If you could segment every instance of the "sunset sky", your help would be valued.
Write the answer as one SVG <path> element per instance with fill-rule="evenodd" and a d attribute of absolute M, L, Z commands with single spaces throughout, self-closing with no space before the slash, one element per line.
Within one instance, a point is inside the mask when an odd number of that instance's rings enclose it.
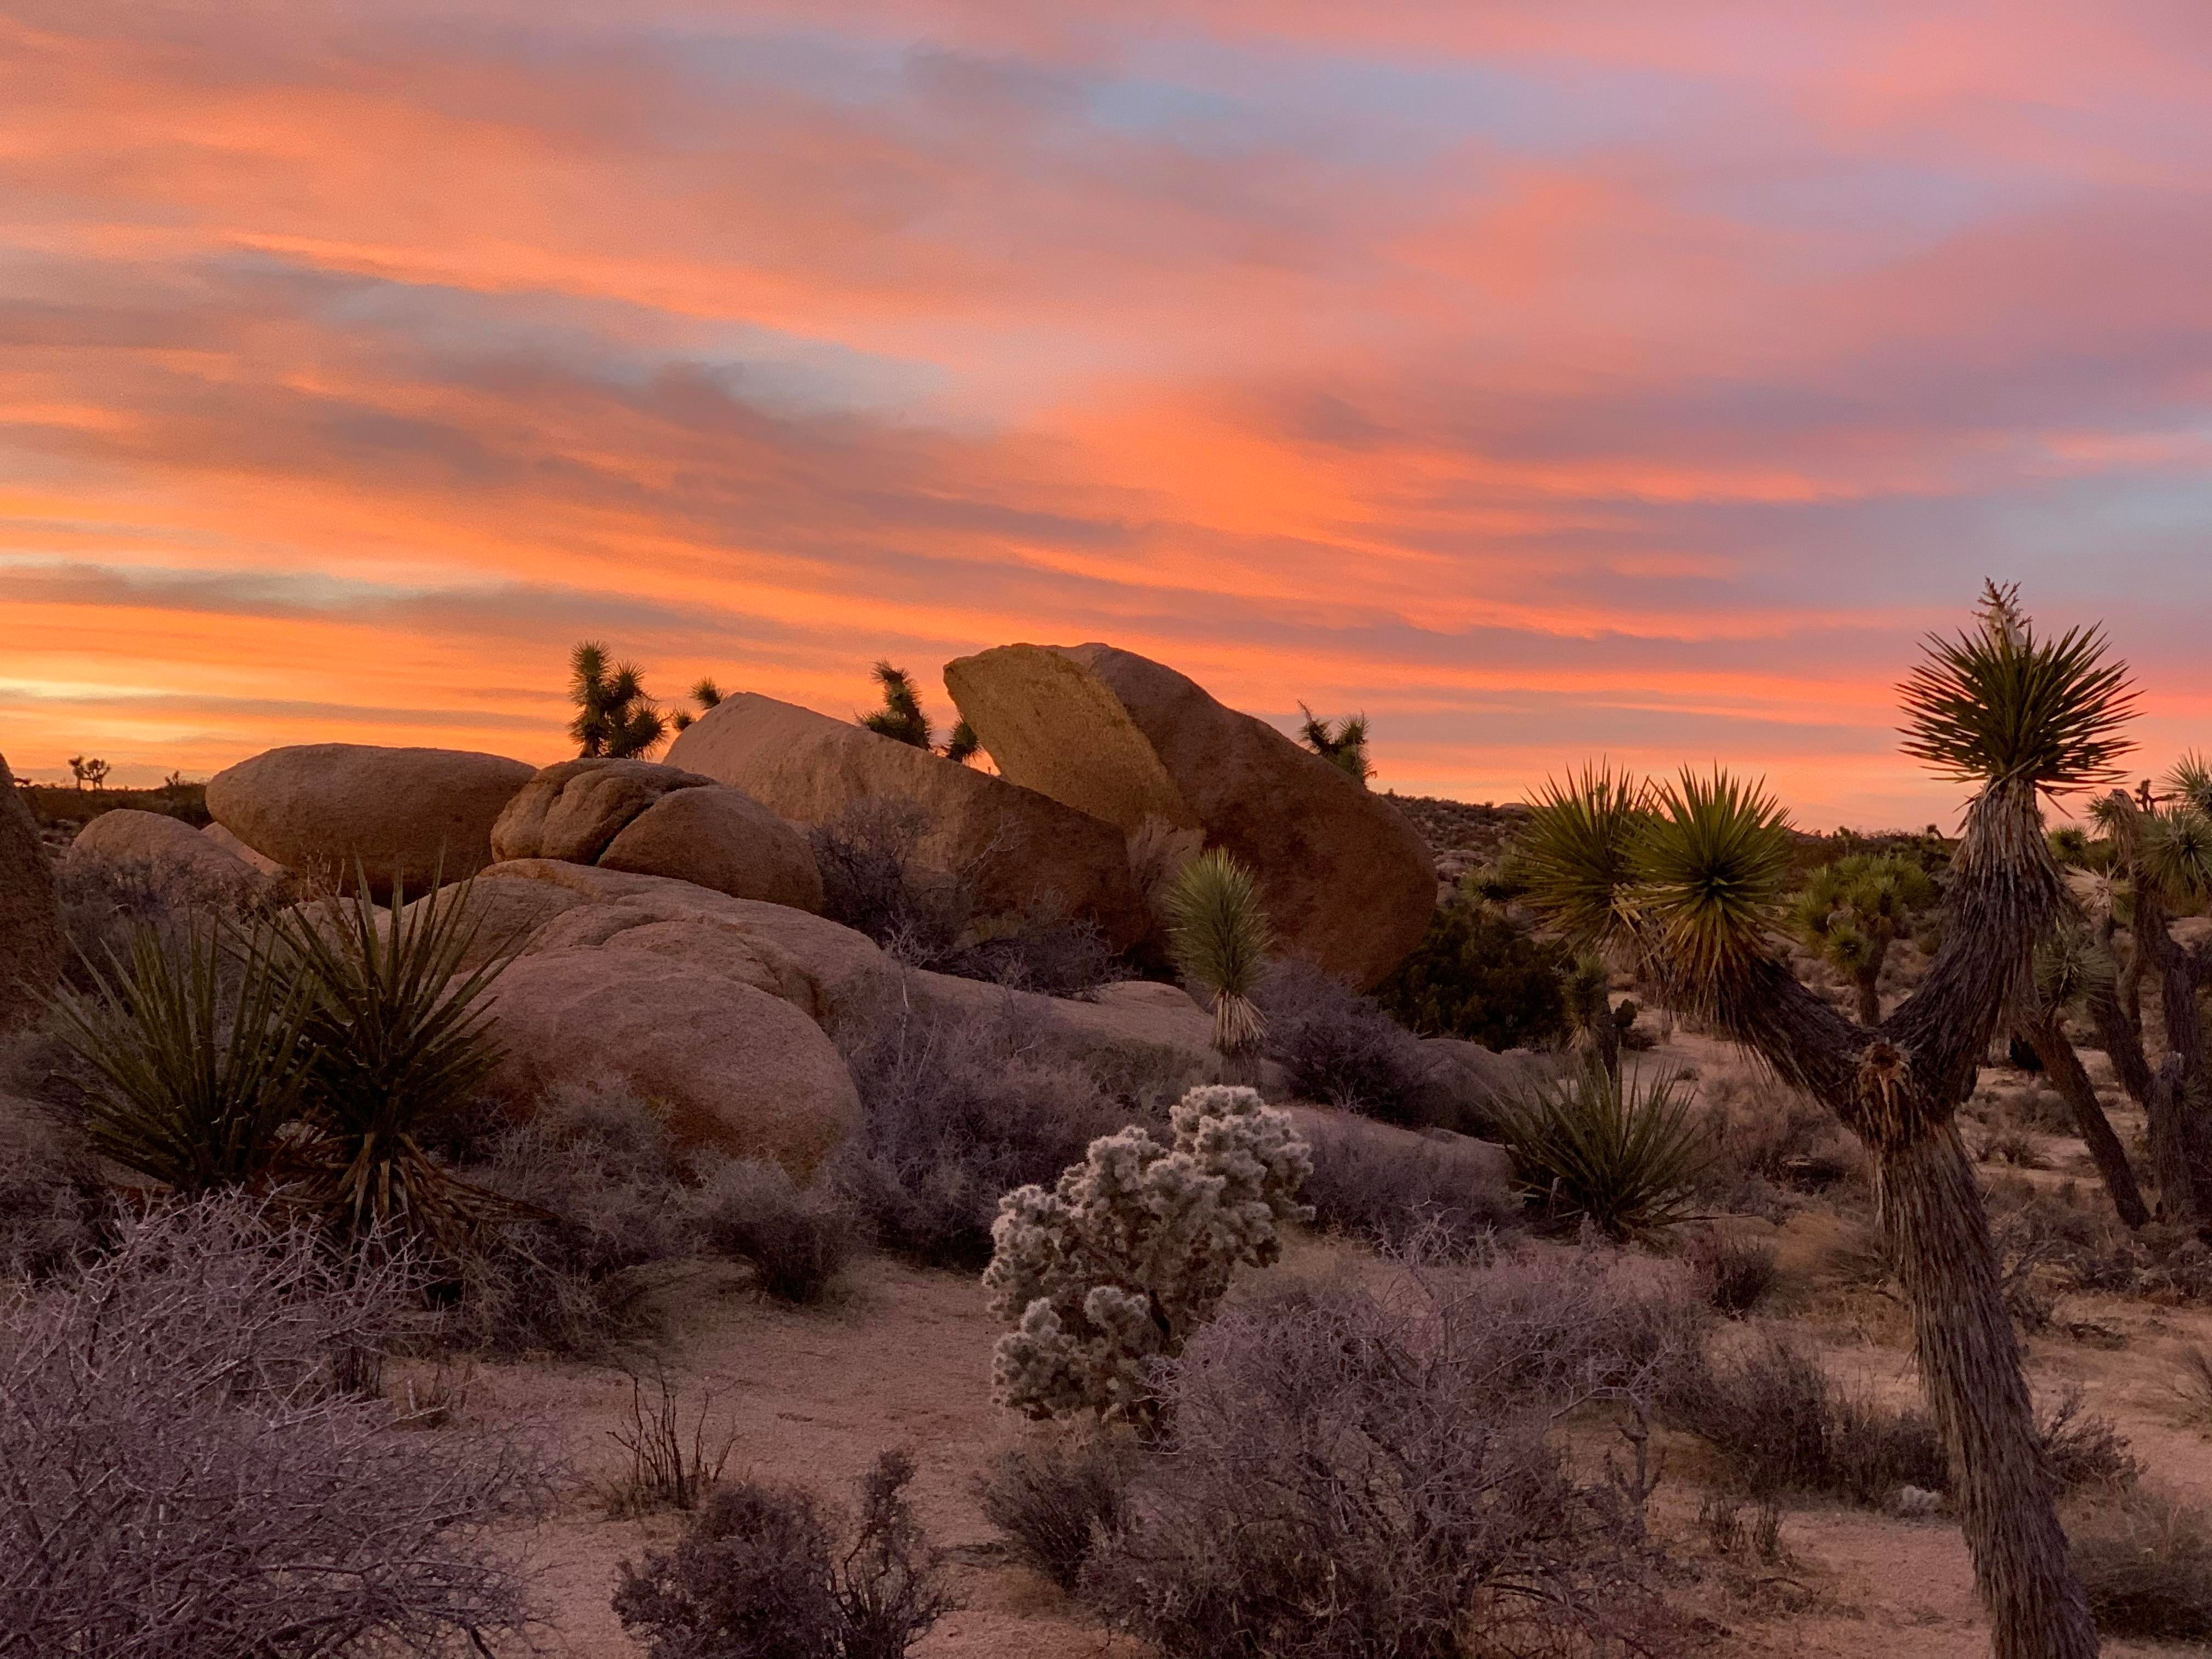
<path fill-rule="evenodd" d="M 1585 757 L 1761 771 L 1809 825 L 1926 823 L 1958 803 L 1895 753 L 1893 685 L 1926 629 L 1960 623 L 1984 574 L 2014 581 L 2042 623 L 2102 620 L 2144 684 L 2148 769 L 2212 735 L 2212 9 L 2197 0 L 1790 6 L 1698 0 L 1221 0 L 755 4 L 550 0 L 0 0 L 0 753 L 36 777 L 98 753 L 127 781 L 207 772 L 276 743 L 429 744 L 557 759 L 568 647 L 600 636 L 671 697 L 701 674 L 844 715 L 869 703 L 874 658 L 913 668 L 942 713 L 941 663 L 994 642 L 1109 641 L 1165 660 L 1266 718 L 1366 711 L 1384 787 L 1507 800 Z"/>

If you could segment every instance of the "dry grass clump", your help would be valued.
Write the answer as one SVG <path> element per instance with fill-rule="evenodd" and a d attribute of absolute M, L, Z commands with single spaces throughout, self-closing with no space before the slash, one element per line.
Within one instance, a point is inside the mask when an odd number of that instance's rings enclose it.
<path fill-rule="evenodd" d="M 2098 1504 L 2071 1516 L 2068 1528 L 2075 1568 L 2084 1583 L 2100 1630 L 2107 1635 L 2188 1643 L 2212 1641 L 2212 1516 L 2203 1508 L 2137 1492 Z"/>
<path fill-rule="evenodd" d="M 1684 1252 L 1710 1305 L 1726 1316 L 1741 1317 L 1759 1307 L 1775 1291 L 1780 1279 L 1777 1255 L 1772 1246 L 1710 1228 L 1692 1236 Z"/>
<path fill-rule="evenodd" d="M 1753 1215 L 1779 1222 L 1802 1202 L 1802 1196 L 1863 1185 L 1869 1165 L 1864 1150 L 1819 1103 L 1784 1086 L 1730 1072 L 1699 1085 L 1698 1110 L 1712 1155 L 1693 1185 L 1701 1207 L 1711 1213 Z"/>
<path fill-rule="evenodd" d="M 1161 1376 L 1167 1438 L 1143 1461 L 1120 1529 L 1098 1537 L 1079 1578 L 1082 1595 L 1114 1622 L 1171 1653 L 1206 1656 L 1293 1653 L 1325 1658 L 1462 1652 L 1470 1628 L 1500 1654 L 1669 1650 L 1679 1632 L 1657 1590 L 1657 1565 L 1632 1492 L 1578 1470 L 1551 1434 L 1559 1412 L 1597 1400 L 1632 1401 L 1658 1388 L 1702 1315 L 1683 1285 L 1635 1265 L 1515 1260 L 1475 1273 L 1420 1273 L 1380 1291 L 1343 1280 L 1222 1315 Z"/>
<path fill-rule="evenodd" d="M 112 1206 L 82 1133 L 42 1105 L 0 1093 L 0 1279 L 41 1279 L 88 1259 L 104 1245 Z"/>
<path fill-rule="evenodd" d="M 976 1486 L 984 1516 L 1006 1538 L 1014 1557 L 1070 1592 L 1077 1588 L 1084 1566 L 1101 1542 L 1119 1534 L 1128 1518 L 1130 1490 L 1137 1472 L 1138 1451 L 1131 1441 L 1104 1429 L 1091 1427 L 1046 1434 L 1000 1455 Z"/>
<path fill-rule="evenodd" d="M 522 1577 L 491 1530 L 539 1496 L 544 1470 L 528 1445 L 509 1435 L 403 1427 L 387 1401 L 355 1391 L 418 1291 L 411 1269 L 389 1256 L 333 1257 L 311 1231 L 281 1224 L 269 1210 L 234 1197 L 208 1197 L 123 1223 L 112 1251 L 77 1276 L 11 1304 L 0 1324 L 0 1627 L 11 1650 L 188 1659 L 211 1654 L 444 1650 L 453 1643 L 520 1631 L 528 1613 Z"/>
<path fill-rule="evenodd" d="M 849 1206 L 824 1182 L 803 1187 L 781 1165 L 766 1160 L 727 1160 L 708 1171 L 698 1200 L 702 1240 L 710 1250 L 754 1264 L 760 1291 L 772 1299 L 793 1305 L 817 1304 L 831 1293 L 854 1253 L 860 1222 Z"/>
<path fill-rule="evenodd" d="M 1133 1120 L 1156 1125 L 1164 1122 L 1164 1099 L 1116 1097 L 1082 1063 L 1048 1053 L 1037 1033 L 1011 1008 L 988 1014 L 919 1013 L 902 1007 L 850 1024 L 839 1034 L 865 1109 L 862 1124 L 834 1158 L 828 1176 L 885 1247 L 933 1266 L 979 1268 L 992 1255 L 991 1230 L 1001 1195 L 1025 1184 L 1051 1185 L 1066 1166 L 1080 1162 L 1091 1140 L 1115 1133 Z"/>

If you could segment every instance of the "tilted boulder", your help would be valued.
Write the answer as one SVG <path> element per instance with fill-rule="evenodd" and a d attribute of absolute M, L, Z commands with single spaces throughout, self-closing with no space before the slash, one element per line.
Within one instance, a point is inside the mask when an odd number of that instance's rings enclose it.
<path fill-rule="evenodd" d="M 612 1074 L 663 1106 L 678 1141 L 720 1149 L 737 1157 L 775 1159 L 798 1175 L 811 1170 L 836 1149 L 860 1119 L 860 1103 L 846 1063 L 823 1029 L 786 1000 L 678 957 L 613 945 L 553 949 L 526 956 L 506 968 L 487 994 L 489 1028 L 507 1053 L 491 1086 L 516 1097 L 534 1097 L 560 1081 L 599 1073 Z"/>
<path fill-rule="evenodd" d="M 3 757 L 0 757 L 0 1028 L 28 1016 L 39 1007 L 38 997 L 52 989 L 61 971 L 65 950 L 52 868 L 35 820 Z"/>
<path fill-rule="evenodd" d="M 238 858 L 264 875 L 280 878 L 289 874 L 283 866 L 250 847 L 219 823 L 211 822 L 199 831 L 209 841 L 222 850 Z"/>
<path fill-rule="evenodd" d="M 1145 934 L 1148 921 L 1131 879 L 1123 835 L 1116 826 L 1037 793 L 859 726 L 755 693 L 729 695 L 677 737 L 667 760 L 743 790 L 787 819 L 818 825 L 864 801 L 912 801 L 927 822 L 918 854 L 930 865 L 968 878 L 987 913 L 1006 915 L 1056 907 L 1096 921 L 1112 948 L 1123 948 Z"/>
<path fill-rule="evenodd" d="M 823 898 L 820 872 L 806 839 L 794 826 L 740 790 L 681 768 L 634 759 L 586 757 L 543 769 L 508 805 L 492 830 L 491 848 L 501 862 L 544 858 L 685 881 L 729 895 L 818 912 Z"/>
<path fill-rule="evenodd" d="M 77 835 L 64 858 L 64 869 L 74 871 L 100 866 L 143 867 L 172 887 L 181 899 L 247 900 L 270 890 L 274 879 L 193 827 L 170 815 L 130 809 L 113 809 L 93 817 Z"/>
<path fill-rule="evenodd" d="M 458 881 L 491 863 L 490 830 L 507 805 L 536 773 L 525 763 L 489 754 L 437 749 L 322 744 L 273 749 L 223 770 L 208 783 L 209 813 L 251 848 L 289 869 L 350 887 L 358 862 L 377 897 L 387 896 L 396 875 L 410 892 L 425 890 L 434 879 Z"/>
<path fill-rule="evenodd" d="M 1069 647 L 1013 645 L 948 663 L 944 674 L 953 700 L 1006 779 L 1113 823 L 1133 839 L 1158 839 L 1193 829 L 1246 864 L 1258 878 L 1280 947 L 1364 988 L 1380 981 L 1418 945 L 1436 902 L 1435 868 L 1424 837 L 1389 801 L 1260 720 L 1225 708 L 1186 676 L 1135 653 L 1097 643 Z"/>

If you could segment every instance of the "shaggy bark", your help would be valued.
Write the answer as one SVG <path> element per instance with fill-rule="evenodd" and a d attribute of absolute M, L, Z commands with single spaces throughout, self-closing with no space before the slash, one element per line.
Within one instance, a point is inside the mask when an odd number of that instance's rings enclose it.
<path fill-rule="evenodd" d="M 2033 787 L 2020 782 L 1993 784 L 1973 803 L 1954 865 L 1950 925 L 1923 987 L 1872 1030 L 1846 1022 L 1769 956 L 1712 989 L 1719 1022 L 1793 1084 L 1821 1100 L 1861 1137 L 1874 1156 L 1884 1224 L 1897 1245 L 1923 1385 L 1953 1464 L 1962 1527 L 1990 1624 L 1993 1659 L 2094 1659 L 2099 1644 L 2087 1599 L 2068 1556 L 1984 1210 L 1954 1121 L 2001 1019 L 2028 1005 L 2033 947 L 2064 900 L 2058 874 L 2046 850 Z"/>
<path fill-rule="evenodd" d="M 2166 1219 L 2199 1226 L 2212 1219 L 2212 1139 L 2203 1118 L 2209 1095 L 2205 1035 L 2196 994 L 2202 976 L 2198 959 L 2172 938 L 2165 896 L 2135 858 L 2135 967 L 2158 985 L 2169 1054 L 2156 1081 L 2142 1099 L 2148 1122 L 2154 1175 L 2160 1188 L 2160 1214 Z"/>
<path fill-rule="evenodd" d="M 2120 1218 L 2131 1229 L 2143 1226 L 2150 1217 L 2124 1146 L 2113 1129 L 2084 1067 L 2055 1013 L 2046 1011 L 2022 1025 L 2021 1036 L 2035 1053 L 2052 1085 L 2067 1103 Z"/>

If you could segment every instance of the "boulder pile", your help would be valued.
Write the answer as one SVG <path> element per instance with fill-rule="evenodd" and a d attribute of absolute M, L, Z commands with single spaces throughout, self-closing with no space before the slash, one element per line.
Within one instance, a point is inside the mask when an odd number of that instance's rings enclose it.
<path fill-rule="evenodd" d="M 489 1002 L 507 1056 L 503 1080 L 518 1099 L 577 1073 L 607 1069 L 665 1104 L 683 1136 L 809 1170 L 836 1147 L 860 1108 L 830 1028 L 893 1006 L 927 1012 L 1012 1006 L 1079 1042 L 1162 1051 L 1200 1066 L 1212 1062 L 1209 1017 L 1175 986 L 1127 982 L 1079 1003 L 902 968 L 867 937 L 827 918 L 823 863 L 868 814 L 893 808 L 915 827 L 912 859 L 964 889 L 979 940 L 1047 915 L 1087 920 L 1110 949 L 1158 949 L 1160 886 L 1202 848 L 1224 847 L 1256 874 L 1282 947 L 1363 989 L 1387 975 L 1419 940 L 1435 901 L 1436 875 L 1423 839 L 1389 801 L 1261 721 L 1224 707 L 1183 674 L 1129 652 L 1097 645 L 1000 647 L 950 664 L 945 681 L 997 769 L 982 769 L 765 695 L 729 695 L 678 736 L 663 763 L 587 757 L 540 768 L 492 754 L 336 744 L 280 747 L 228 768 L 207 786 L 207 832 L 150 813 L 116 811 L 94 819 L 70 857 L 173 866 L 200 888 L 267 900 L 283 875 L 346 889 L 362 867 L 377 898 L 472 877 L 465 903 L 477 929 L 471 963 L 512 954 Z M 60 946 L 49 878 L 20 802 L 0 798 L 0 956 L 51 978 Z"/>

